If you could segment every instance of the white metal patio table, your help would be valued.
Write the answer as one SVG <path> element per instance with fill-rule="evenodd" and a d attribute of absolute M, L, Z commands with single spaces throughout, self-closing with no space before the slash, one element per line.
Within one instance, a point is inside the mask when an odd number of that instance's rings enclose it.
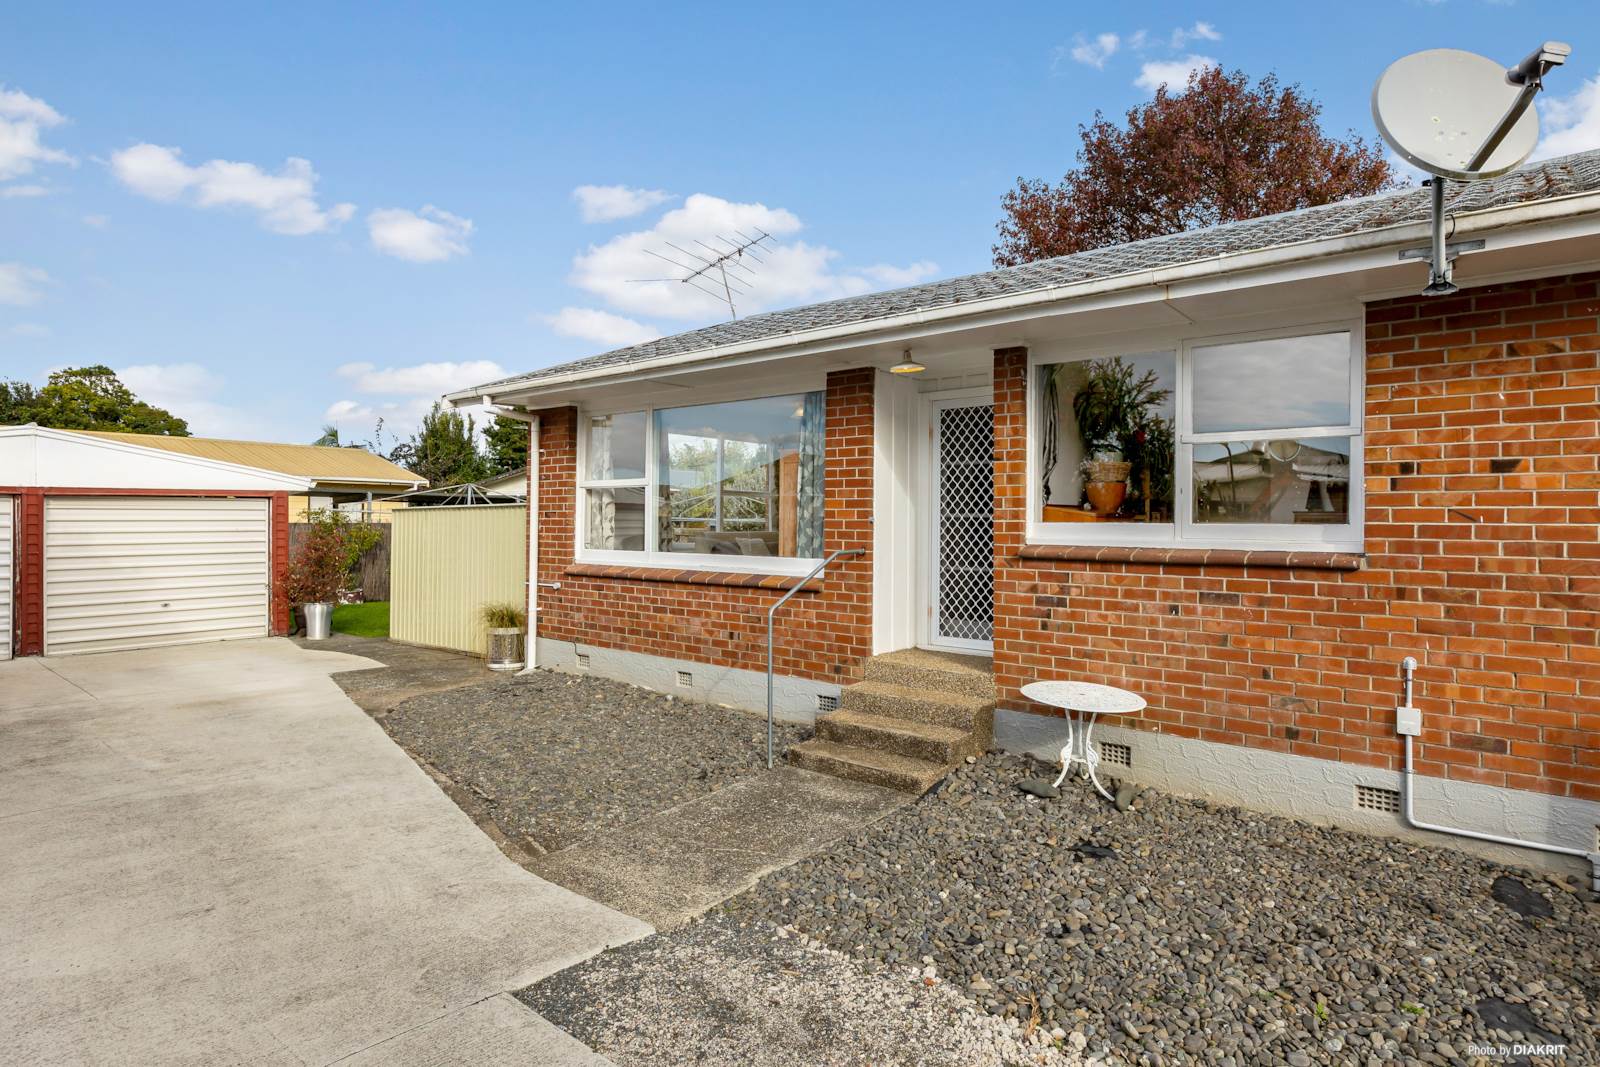
<path fill-rule="evenodd" d="M 1069 681 L 1040 681 L 1023 686 L 1020 693 L 1029 700 L 1064 709 L 1068 730 L 1067 743 L 1061 750 L 1062 771 L 1053 784 L 1058 788 L 1077 764 L 1082 764 L 1096 790 L 1109 801 L 1115 798 L 1101 784 L 1096 773 L 1100 755 L 1091 740 L 1093 726 L 1100 715 L 1119 715 L 1136 713 L 1146 708 L 1146 701 L 1136 694 L 1114 687 L 1093 683 Z"/>

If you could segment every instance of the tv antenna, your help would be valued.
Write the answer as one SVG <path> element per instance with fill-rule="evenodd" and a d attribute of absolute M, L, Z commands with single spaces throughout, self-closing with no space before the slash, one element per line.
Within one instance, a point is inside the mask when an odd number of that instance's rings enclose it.
<path fill-rule="evenodd" d="M 1550 70 L 1564 63 L 1571 53 L 1569 44 L 1554 41 L 1545 43 L 1509 70 L 1488 57 L 1453 49 L 1432 49 L 1405 56 L 1388 67 L 1373 88 L 1372 111 L 1381 136 L 1404 160 L 1432 174 L 1431 248 L 1401 253 L 1402 258 L 1430 257 L 1430 278 L 1423 295 L 1444 295 L 1455 292 L 1451 260 L 1470 245 L 1447 247 L 1445 231 L 1445 190 L 1447 178 L 1467 182 L 1502 176 L 1524 162 L 1538 143 L 1539 123 L 1532 101 Z"/>
<path fill-rule="evenodd" d="M 675 282 L 688 285 L 728 306 L 731 318 L 737 319 L 735 296 L 748 293 L 757 273 L 747 260 L 759 264 L 765 262 L 756 252 L 769 250 L 762 244 L 773 239 L 766 231 L 756 230 L 753 235 L 736 229 L 731 236 L 716 235 L 710 239 L 714 244 L 696 240 L 689 242 L 703 251 L 696 251 L 668 241 L 666 245 L 677 257 L 645 248 L 646 253 L 683 271 L 683 275 L 665 278 L 633 279 L 635 283 Z"/>

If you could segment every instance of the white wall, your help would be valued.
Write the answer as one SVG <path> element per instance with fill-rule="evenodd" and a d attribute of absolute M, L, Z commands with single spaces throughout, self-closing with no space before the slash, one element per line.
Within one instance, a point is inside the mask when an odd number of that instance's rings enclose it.
<path fill-rule="evenodd" d="M 268 490 L 301 491 L 309 487 L 310 480 L 216 461 L 157 451 L 123 443 L 33 427 L 0 429 L 0 486 L 62 488 L 121 489 Z"/>
<path fill-rule="evenodd" d="M 916 441 L 920 400 L 916 382 L 881 371 L 876 375 L 874 420 L 875 438 L 873 537 L 873 655 L 914 646 L 917 642 L 918 548 L 923 540 L 917 529 L 917 506 L 922 478 L 918 466 L 922 453 Z"/>

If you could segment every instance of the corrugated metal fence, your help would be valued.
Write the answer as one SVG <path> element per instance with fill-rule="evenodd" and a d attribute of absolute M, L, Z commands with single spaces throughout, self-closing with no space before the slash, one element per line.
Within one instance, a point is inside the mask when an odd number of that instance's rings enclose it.
<path fill-rule="evenodd" d="M 483 654 L 486 650 L 485 629 L 478 615 L 485 604 L 495 602 L 526 603 L 527 513 L 526 505 L 480 505 L 455 507 L 412 507 L 396 510 L 391 521 L 390 637 L 400 641 Z"/>

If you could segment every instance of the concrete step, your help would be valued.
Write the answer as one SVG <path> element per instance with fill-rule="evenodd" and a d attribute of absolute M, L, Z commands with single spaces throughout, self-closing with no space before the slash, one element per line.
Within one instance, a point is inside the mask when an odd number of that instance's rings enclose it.
<path fill-rule="evenodd" d="M 847 710 L 839 710 L 820 717 L 816 724 L 818 737 L 827 741 L 942 764 L 955 764 L 969 755 L 978 755 L 982 750 L 970 730 L 861 713 Z"/>
<path fill-rule="evenodd" d="M 941 691 L 931 691 L 876 681 L 867 681 L 844 688 L 840 694 L 840 709 L 864 714 L 954 728 L 970 732 L 986 748 L 991 738 L 995 702 L 993 698 Z"/>
<path fill-rule="evenodd" d="M 950 768 L 943 764 L 860 748 L 818 738 L 791 747 L 788 751 L 789 762 L 800 768 L 854 781 L 863 782 L 917 795 L 924 793 L 945 776 Z"/>
<path fill-rule="evenodd" d="M 993 699 L 995 695 L 991 657 L 942 652 L 913 648 L 876 656 L 866 661 L 863 680 L 923 690 L 934 690 L 970 696 Z"/>

